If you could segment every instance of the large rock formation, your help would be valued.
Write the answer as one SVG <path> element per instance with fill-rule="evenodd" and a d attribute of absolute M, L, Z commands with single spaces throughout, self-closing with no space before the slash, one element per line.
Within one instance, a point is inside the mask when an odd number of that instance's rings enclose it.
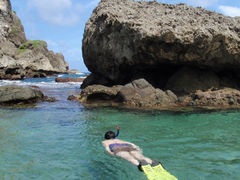
<path fill-rule="evenodd" d="M 30 41 L 26 39 L 23 27 L 20 20 L 17 16 L 15 12 L 13 12 L 11 8 L 11 4 L 9 0 L 1 0 L 0 5 L 0 79 L 20 79 L 24 77 L 33 77 L 46 76 L 47 74 L 58 73 L 65 73 L 68 69 L 68 65 L 65 61 L 63 55 L 59 53 L 55 54 L 47 49 L 47 43 L 43 41 Z"/>
<path fill-rule="evenodd" d="M 85 64 L 92 73 L 105 78 L 111 83 L 125 83 L 130 79 L 141 76 L 151 80 L 158 87 L 164 88 L 170 76 L 183 66 L 187 66 L 199 68 L 220 73 L 229 70 L 237 71 L 240 66 L 240 49 L 239 45 L 240 39 L 240 18 L 232 18 L 200 8 L 196 8 L 190 7 L 184 4 L 173 5 L 154 2 L 148 2 L 128 0 L 102 0 L 93 12 L 91 17 L 86 24 L 83 42 L 83 55 Z"/>
<path fill-rule="evenodd" d="M 240 77 L 238 72 L 240 67 L 240 18 L 231 18 L 218 13 L 209 11 L 199 7 L 197 8 L 191 7 L 184 4 L 165 4 L 154 1 L 149 2 L 129 0 L 102 0 L 92 14 L 85 27 L 82 50 L 85 64 L 92 73 L 89 77 L 84 80 L 82 87 L 83 88 L 93 84 L 100 84 L 110 87 L 114 85 L 124 85 L 132 82 L 133 80 L 143 78 L 149 82 L 155 89 L 170 90 L 180 97 L 178 103 L 183 104 L 191 104 L 194 99 L 192 95 L 198 90 L 209 91 L 227 88 L 231 88 L 240 89 Z M 197 105 L 208 105 L 202 102 Z M 155 93 L 152 92 L 153 98 Z"/>

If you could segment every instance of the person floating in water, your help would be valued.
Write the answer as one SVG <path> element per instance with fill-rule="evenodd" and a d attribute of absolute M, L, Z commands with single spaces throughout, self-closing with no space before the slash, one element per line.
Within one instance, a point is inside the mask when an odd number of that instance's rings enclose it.
<path fill-rule="evenodd" d="M 102 143 L 108 153 L 124 159 L 128 161 L 137 166 L 140 171 L 142 171 L 141 165 L 141 161 L 142 162 L 149 164 L 156 163 L 156 160 L 151 160 L 151 159 L 144 156 L 142 151 L 139 147 L 132 143 L 118 139 L 116 139 L 117 136 L 119 132 L 119 130 L 117 126 L 118 131 L 117 135 L 112 131 L 110 131 L 106 132 L 104 137 L 105 137 L 106 140 L 102 141 Z"/>
<path fill-rule="evenodd" d="M 172 180 L 178 180 L 175 176 L 171 175 L 168 171 L 164 169 L 161 163 L 156 160 L 151 160 L 151 159 L 144 156 L 142 151 L 139 147 L 132 143 L 118 139 L 115 138 L 119 135 L 119 129 L 117 125 L 117 131 L 118 129 L 116 136 L 113 131 L 109 131 L 105 133 L 105 136 L 104 136 L 106 140 L 102 141 L 102 143 L 108 153 L 115 156 L 120 157 L 128 161 L 137 166 L 140 171 L 143 171 L 149 180 L 163 179 Z"/>

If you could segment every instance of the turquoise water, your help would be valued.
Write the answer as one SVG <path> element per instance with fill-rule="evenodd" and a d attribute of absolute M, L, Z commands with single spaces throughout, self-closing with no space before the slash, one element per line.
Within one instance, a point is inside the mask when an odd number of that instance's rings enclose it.
<path fill-rule="evenodd" d="M 240 129 L 240 111 L 193 113 L 179 113 L 155 111 L 141 112 L 141 111 L 112 108 L 84 108 L 80 103 L 67 101 L 66 99 L 69 94 L 79 94 L 79 85 L 75 84 L 61 85 L 57 84 L 43 87 L 42 89 L 46 95 L 55 96 L 59 101 L 52 103 L 39 103 L 36 107 L 22 109 L 12 108 L 0 108 L 0 179 L 19 179 L 21 180 L 34 179 L 46 180 L 50 179 L 63 180 L 67 179 L 74 180 L 80 179 L 81 180 L 146 180 L 144 174 L 138 171 L 136 167 L 124 160 L 113 157 L 107 154 L 101 144 L 105 132 L 109 130 L 115 130 L 115 126 L 118 124 L 120 128 L 120 134 L 118 138 L 132 142 L 140 146 L 146 156 L 161 161 L 166 169 L 181 180 L 240 180 L 240 147 L 239 143 Z"/>

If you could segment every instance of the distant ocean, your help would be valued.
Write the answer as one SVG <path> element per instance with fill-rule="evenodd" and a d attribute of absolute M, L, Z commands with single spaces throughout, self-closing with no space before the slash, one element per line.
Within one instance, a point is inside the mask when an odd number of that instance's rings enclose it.
<path fill-rule="evenodd" d="M 67 88 L 67 87 L 72 88 L 76 87 L 79 88 L 81 83 L 77 82 L 59 83 L 55 82 L 55 77 L 48 77 L 46 78 L 32 78 L 21 80 L 9 81 L 11 80 L 0 80 L 0 86 L 10 85 L 25 86 L 37 86 L 44 89 L 45 88 L 58 88 L 56 89 L 63 88 Z M 78 74 L 63 74 L 57 75 L 57 77 L 64 78 L 70 77 L 75 78 L 79 78 L 79 77 L 83 78 L 87 76 L 86 75 L 85 73 L 80 73 Z"/>
<path fill-rule="evenodd" d="M 46 96 L 55 97 L 58 101 L 51 103 L 46 102 L 38 103 L 35 107 L 23 108 L 0 107 L 0 180 L 26 180 L 30 179 L 39 180 L 124 180 L 146 180 L 145 175 L 134 166 L 124 160 L 113 157 L 107 154 L 101 144 L 105 132 L 109 130 L 115 131 L 115 126 L 119 125 L 120 131 L 119 138 L 135 143 L 143 149 L 144 155 L 160 161 L 166 169 L 181 180 L 240 180 L 240 150 L 239 146 L 240 128 L 240 111 L 196 112 L 189 112 L 183 113 L 160 111 L 148 111 L 130 110 L 119 108 L 104 107 L 100 108 L 86 108 L 80 103 L 66 100 L 69 95 L 79 95 L 81 83 L 56 83 L 54 77 L 27 79 L 20 81 L 9 81 L 1 80 L 0 85 L 38 86 Z M 61 77 L 86 77 L 85 73 L 73 75 L 57 75 Z"/>

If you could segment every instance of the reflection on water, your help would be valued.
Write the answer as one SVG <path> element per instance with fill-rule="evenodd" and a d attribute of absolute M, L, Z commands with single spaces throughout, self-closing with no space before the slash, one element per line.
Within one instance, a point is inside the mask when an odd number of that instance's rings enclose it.
<path fill-rule="evenodd" d="M 138 169 L 124 160 L 113 157 L 107 154 L 101 144 L 105 132 L 109 130 L 115 130 L 115 126 L 118 124 L 120 128 L 120 133 L 119 138 L 132 142 L 140 146 L 143 150 L 145 155 L 151 158 L 160 160 L 166 169 L 181 180 L 239 180 L 240 164 L 239 139 L 240 131 L 240 113 L 235 111 L 204 113 L 176 113 L 153 111 L 146 112 L 126 110 L 113 108 L 101 108 L 85 109 L 80 103 L 67 101 L 66 99 L 70 92 L 79 92 L 79 87 L 74 87 L 65 88 L 47 88 L 42 90 L 48 95 L 55 96 L 59 101 L 52 103 L 40 103 L 36 107 L 23 109 L 11 108 L 0 108 L 0 179 L 78 179 L 109 180 L 113 179 L 120 180 L 146 180 L 144 174 L 138 171 Z"/>

